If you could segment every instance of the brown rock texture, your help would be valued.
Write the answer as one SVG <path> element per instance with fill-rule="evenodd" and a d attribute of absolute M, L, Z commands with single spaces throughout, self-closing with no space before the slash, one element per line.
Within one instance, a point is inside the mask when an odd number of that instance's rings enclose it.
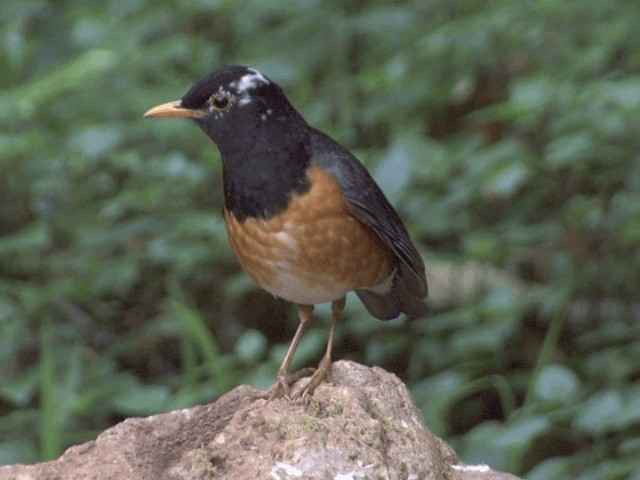
<path fill-rule="evenodd" d="M 517 480 L 516 476 L 495 472 L 483 465 L 471 466 L 463 465 L 449 446 L 427 429 L 405 386 L 396 376 L 376 367 L 370 368 L 348 361 L 340 361 L 332 365 L 329 382 L 318 387 L 313 397 L 305 401 L 281 399 L 268 401 L 264 392 L 247 386 L 237 387 L 213 404 L 141 418 L 131 418 L 105 431 L 94 441 L 69 448 L 58 460 L 32 465 L 16 465 L 0 467 L 0 480 L 65 479 L 102 479 L 235 480 L 260 479 L 279 480 L 300 479 L 345 480 Z M 302 379 L 294 388 L 300 388 L 306 380 Z"/>

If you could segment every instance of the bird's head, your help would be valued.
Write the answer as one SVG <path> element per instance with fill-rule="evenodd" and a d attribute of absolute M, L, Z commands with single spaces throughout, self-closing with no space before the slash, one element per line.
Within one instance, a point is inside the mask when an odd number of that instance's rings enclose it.
<path fill-rule="evenodd" d="M 193 85 L 181 99 L 156 106 L 145 113 L 145 118 L 154 117 L 164 118 L 173 117 L 191 118 L 211 137 L 222 151 L 226 145 L 256 137 L 256 132 L 269 126 L 275 122 L 294 123 L 301 118 L 289 103 L 281 88 L 257 70 L 249 67 L 233 65 L 220 68 L 210 73 Z"/>

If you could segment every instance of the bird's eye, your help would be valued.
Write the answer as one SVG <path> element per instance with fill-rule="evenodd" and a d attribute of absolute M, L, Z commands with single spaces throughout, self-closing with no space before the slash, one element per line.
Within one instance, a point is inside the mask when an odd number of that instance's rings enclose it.
<path fill-rule="evenodd" d="M 210 103 L 215 109 L 220 110 L 225 110 L 229 106 L 230 102 L 230 98 L 228 94 L 224 92 L 219 92 L 211 97 Z"/>

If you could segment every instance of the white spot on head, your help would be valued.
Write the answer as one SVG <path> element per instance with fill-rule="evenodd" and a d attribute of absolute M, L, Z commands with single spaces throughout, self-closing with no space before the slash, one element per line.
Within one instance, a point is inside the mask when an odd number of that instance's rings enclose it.
<path fill-rule="evenodd" d="M 249 73 L 242 76 L 238 81 L 231 83 L 231 87 L 235 88 L 240 98 L 238 103 L 240 107 L 250 104 L 252 100 L 249 94 L 249 91 L 256 89 L 258 85 L 262 84 L 269 85 L 271 82 L 258 71 L 252 68 L 248 68 Z"/>
<path fill-rule="evenodd" d="M 252 90 L 256 88 L 259 84 L 270 84 L 269 80 L 265 77 L 258 71 L 252 68 L 248 69 L 251 73 L 246 74 L 239 79 L 238 81 L 233 83 L 232 86 L 236 88 L 237 92 L 240 94 L 246 93 L 248 90 Z"/>

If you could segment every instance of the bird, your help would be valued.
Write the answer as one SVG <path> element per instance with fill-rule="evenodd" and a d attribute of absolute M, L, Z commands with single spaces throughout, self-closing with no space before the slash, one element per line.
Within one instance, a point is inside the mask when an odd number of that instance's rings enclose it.
<path fill-rule="evenodd" d="M 223 214 L 230 243 L 240 266 L 262 289 L 297 305 L 299 324 L 270 390 L 270 398 L 309 397 L 328 376 L 332 360 L 332 346 L 348 291 L 354 291 L 371 315 L 380 320 L 394 319 L 402 313 L 418 318 L 427 315 L 426 300 L 428 289 L 424 263 L 399 216 L 375 181 L 360 161 L 334 139 L 309 125 L 293 106 L 280 86 L 256 69 L 242 65 L 229 65 L 214 70 L 195 83 L 181 99 L 156 106 L 145 113 L 144 118 L 188 118 L 205 132 L 218 148 L 222 162 Z M 314 306 L 331 302 L 332 319 L 325 352 L 317 368 L 290 373 L 290 366 L 302 336 L 312 322 Z M 307 385 L 290 397 L 290 386 L 310 373 Z"/>

